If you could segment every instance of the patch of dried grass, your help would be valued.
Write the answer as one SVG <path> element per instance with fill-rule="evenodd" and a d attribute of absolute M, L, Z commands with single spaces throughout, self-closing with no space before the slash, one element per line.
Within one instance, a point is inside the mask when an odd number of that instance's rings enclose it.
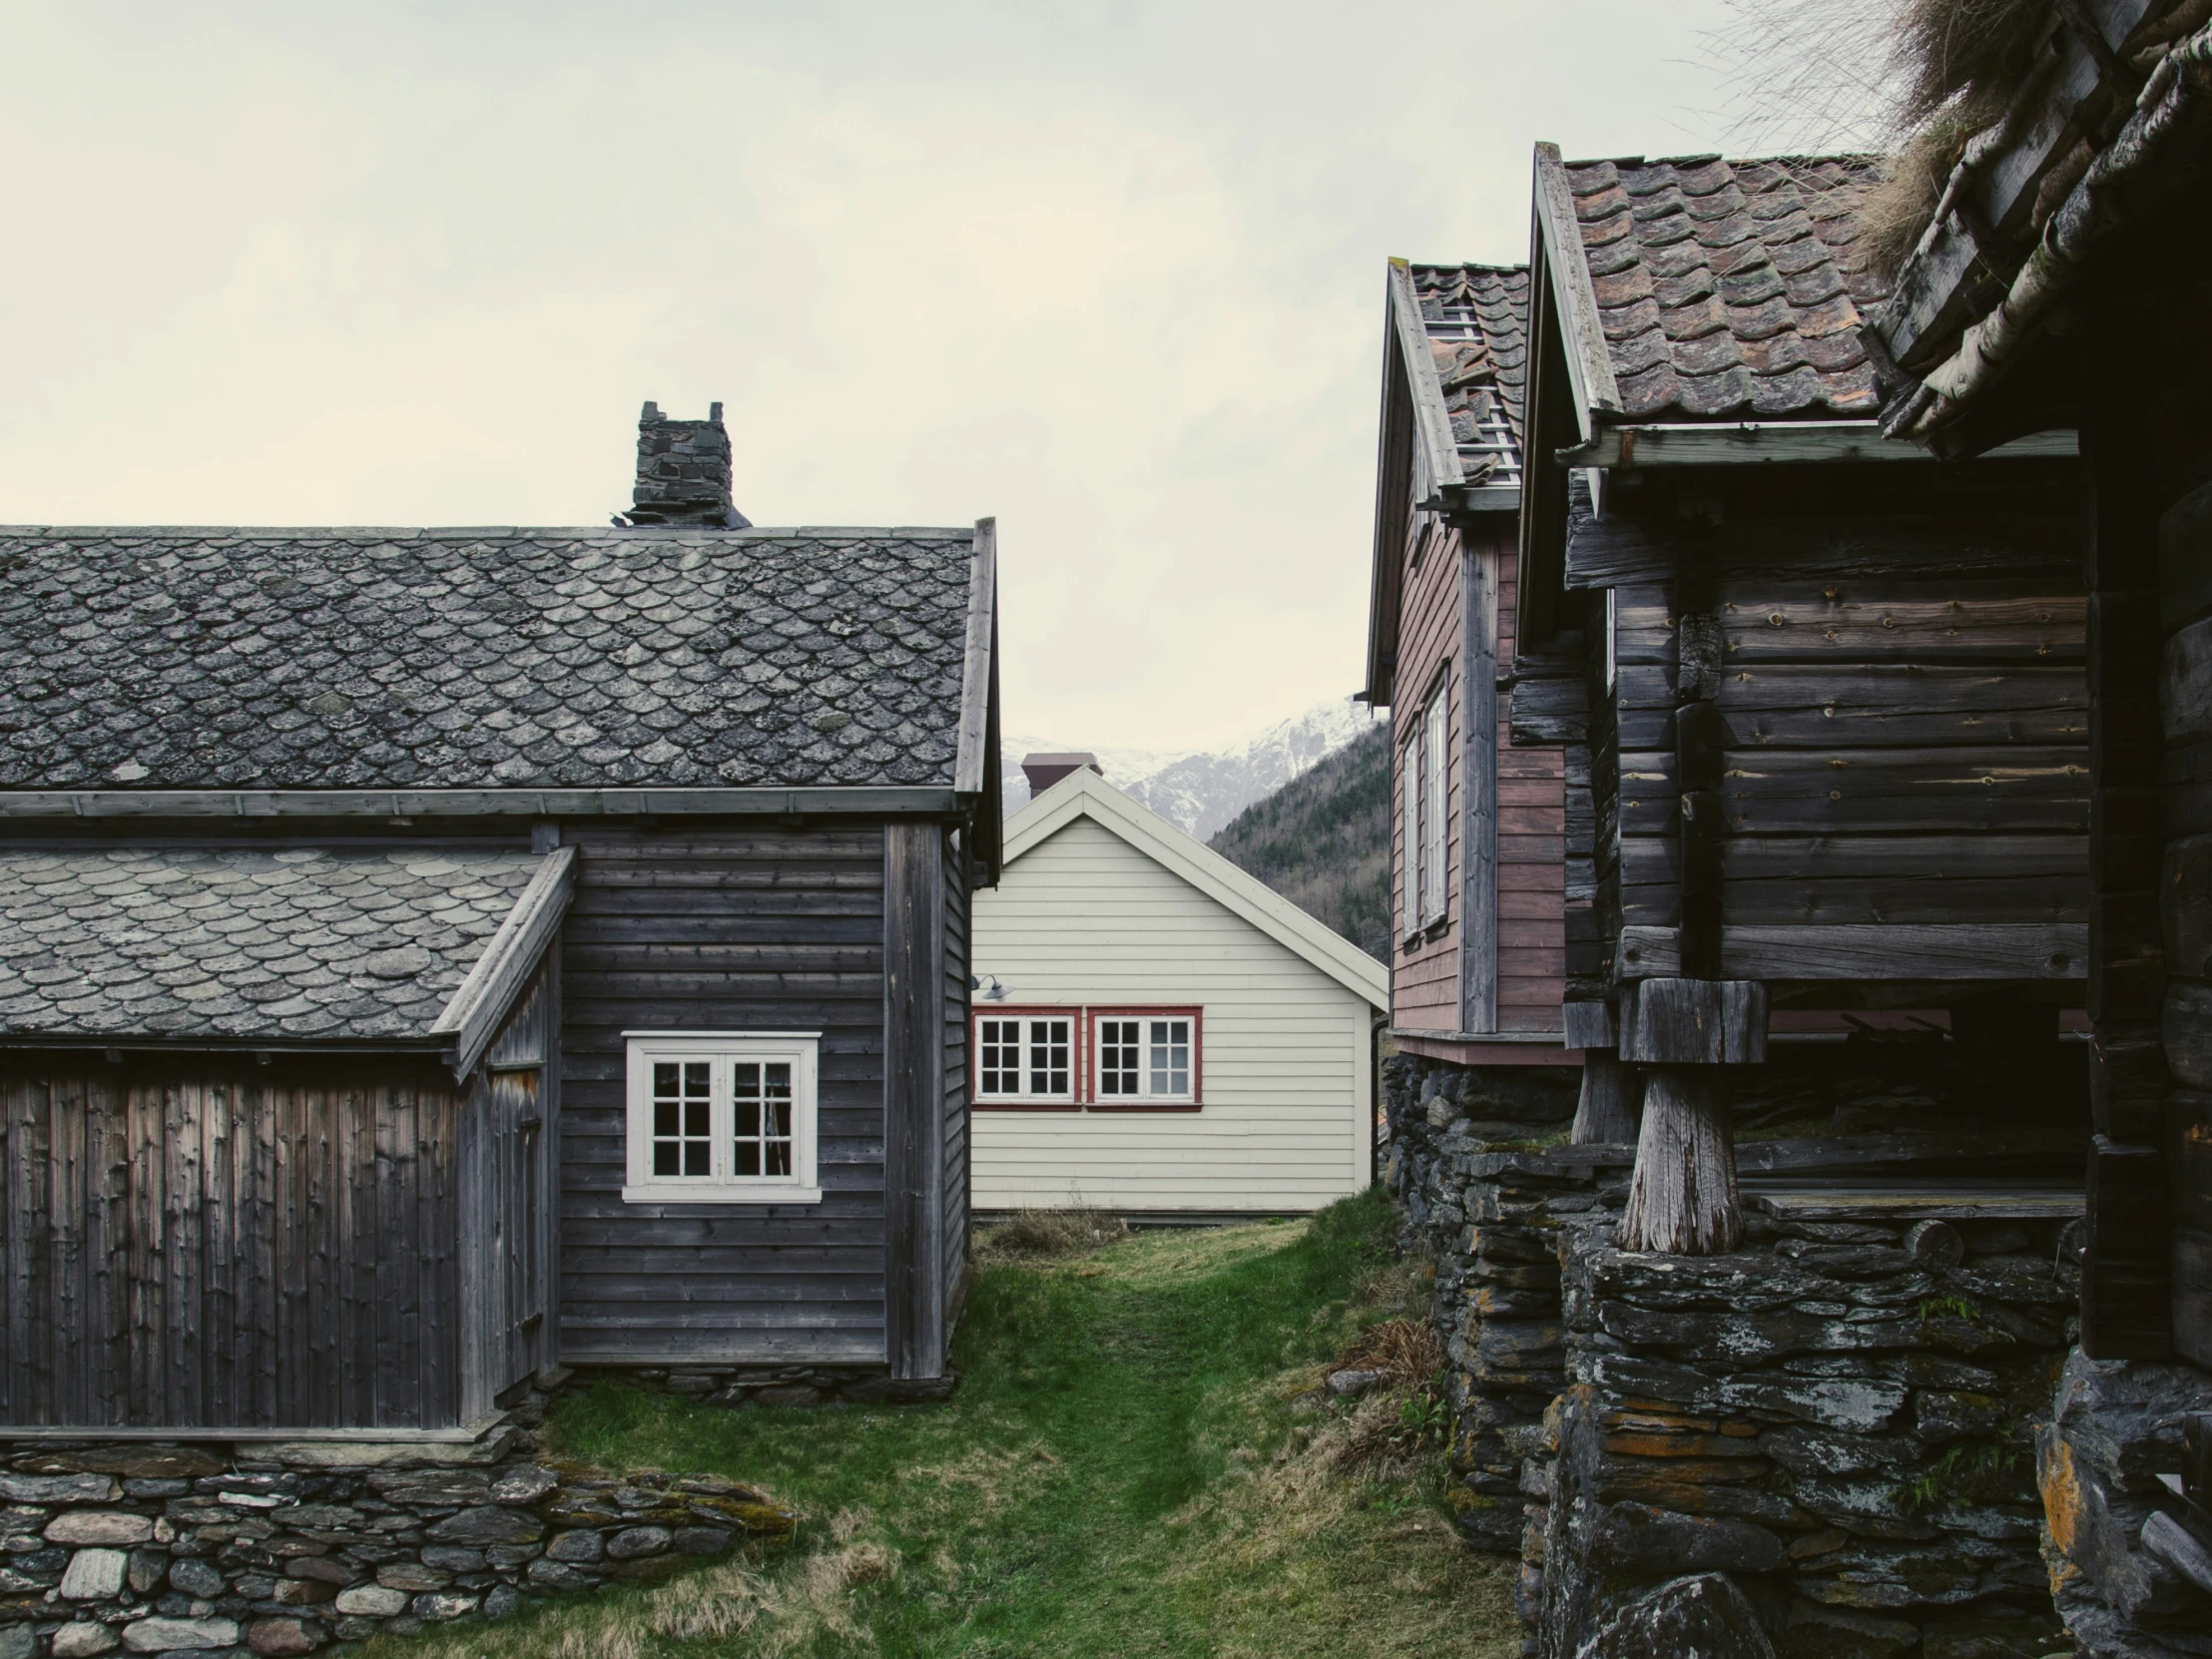
<path fill-rule="evenodd" d="M 1431 1325 L 1401 1316 L 1370 1328 L 1346 1351 L 1333 1370 L 1363 1370 L 1376 1372 L 1386 1388 L 1402 1388 L 1428 1383 L 1442 1370 L 1445 1360 L 1443 1349 Z"/>
<path fill-rule="evenodd" d="M 1883 181 L 1861 197 L 1857 212 L 1861 247 L 1871 269 L 1887 279 L 1893 279 L 1931 222 L 1942 192 L 1970 134 L 1956 123 L 1942 122 L 1918 135 L 1887 165 Z"/>
<path fill-rule="evenodd" d="M 1900 73 L 1899 119 L 1910 130 L 1922 130 L 1938 120 L 1969 133 L 1997 120 L 2032 72 L 2042 31 L 2037 27 L 2050 12 L 2050 0 L 1906 0 L 1898 9 L 1892 52 Z"/>
<path fill-rule="evenodd" d="M 1059 1258 L 1088 1253 L 1132 1236 L 1126 1220 L 1091 1207 L 1063 1207 L 1018 1210 L 1003 1223 L 979 1233 L 976 1255 L 1017 1258 Z"/>

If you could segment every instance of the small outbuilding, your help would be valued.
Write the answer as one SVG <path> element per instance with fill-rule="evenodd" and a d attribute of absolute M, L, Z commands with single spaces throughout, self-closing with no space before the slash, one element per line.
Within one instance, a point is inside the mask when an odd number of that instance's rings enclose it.
<path fill-rule="evenodd" d="M 976 894 L 971 1088 L 973 1202 L 979 1213 L 1076 1204 L 1103 1207 L 1137 1220 L 1187 1221 L 1312 1212 L 1374 1180 L 1376 1042 L 1389 1002 L 1388 969 L 1191 836 L 1113 788 L 1084 757 L 1054 757 L 1059 777 L 1008 823 L 1004 871 L 997 890 Z"/>

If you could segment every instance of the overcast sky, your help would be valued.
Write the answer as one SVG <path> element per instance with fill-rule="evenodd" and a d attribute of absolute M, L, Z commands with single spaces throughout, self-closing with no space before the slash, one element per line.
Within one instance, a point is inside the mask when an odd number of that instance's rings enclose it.
<path fill-rule="evenodd" d="M 1362 683 L 1385 259 L 1525 259 L 1530 143 L 1542 137 L 1584 156 L 1724 148 L 1731 128 L 1726 82 L 1697 33 L 1728 18 L 1727 0 L 1434 0 L 1422 5 L 678 3 L 357 5 L 0 1 L 0 195 L 9 228 L 0 273 L 0 523 L 598 524 L 627 503 L 640 401 L 686 417 L 725 402 L 741 506 L 759 525 L 1000 522 L 1004 694 L 1008 729 L 1101 746 L 1202 747 L 1233 740 Z"/>

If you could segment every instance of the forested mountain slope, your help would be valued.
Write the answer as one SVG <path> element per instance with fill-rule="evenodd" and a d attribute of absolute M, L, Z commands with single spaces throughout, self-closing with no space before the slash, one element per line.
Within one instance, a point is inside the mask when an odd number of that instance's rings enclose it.
<path fill-rule="evenodd" d="M 1380 960 L 1389 960 L 1390 752 L 1387 726 L 1379 724 L 1234 819 L 1209 843 L 1214 849 Z"/>

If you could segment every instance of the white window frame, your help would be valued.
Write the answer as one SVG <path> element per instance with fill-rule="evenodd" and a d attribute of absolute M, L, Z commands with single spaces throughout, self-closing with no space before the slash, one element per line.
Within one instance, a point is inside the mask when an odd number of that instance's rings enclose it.
<path fill-rule="evenodd" d="M 1448 792 L 1449 678 L 1441 677 L 1423 709 L 1419 739 L 1423 752 L 1421 769 L 1423 774 L 1420 878 L 1420 918 L 1424 927 L 1444 918 L 1448 907 Z"/>
<path fill-rule="evenodd" d="M 1182 1012 L 1152 1012 L 1141 1009 L 1100 1008 L 1089 1014 L 1088 1040 L 1090 1100 L 1094 1108 L 1108 1109 L 1119 1106 L 1197 1105 L 1198 1101 L 1201 1025 L 1198 1016 Z M 1108 1093 L 1104 1087 L 1106 1048 L 1104 1027 L 1109 1023 L 1138 1025 L 1136 1074 L 1137 1090 L 1133 1093 Z M 1161 1073 L 1155 1069 L 1155 1025 L 1183 1026 L 1184 1086 L 1181 1090 L 1160 1087 Z M 1172 1031 L 1165 1041 L 1173 1047 Z"/>
<path fill-rule="evenodd" d="M 815 1204 L 823 1199 L 818 1170 L 819 1070 L 820 1032 L 782 1031 L 705 1032 L 697 1031 L 625 1031 L 627 1061 L 627 1179 L 621 1194 L 625 1203 L 680 1204 Z M 793 1160 L 789 1176 L 741 1176 L 733 1173 L 735 1128 L 731 1069 L 738 1063 L 788 1061 L 793 1067 Z M 658 1061 L 704 1059 L 712 1063 L 709 1131 L 712 1170 L 706 1176 L 676 1177 L 654 1175 L 652 1067 Z"/>
<path fill-rule="evenodd" d="M 1421 767 L 1422 745 L 1420 724 L 1416 722 L 1413 734 L 1401 746 L 1402 773 L 1401 830 L 1402 852 L 1401 935 L 1408 939 L 1417 937 L 1423 926 L 1420 901 L 1421 851 Z"/>
<path fill-rule="evenodd" d="M 974 1009 L 973 1039 L 976 1045 L 974 1102 L 979 1105 L 997 1107 L 1025 1105 L 1072 1107 L 1078 1103 L 1078 1086 L 1082 1070 L 1081 1038 L 1083 1025 L 1080 1009 L 1008 1010 Z M 985 1022 L 1014 1022 L 1020 1025 L 1018 1079 L 1023 1086 L 1012 1093 L 983 1090 L 983 1026 Z M 1061 1023 L 1067 1027 L 1067 1085 L 1064 1091 L 1038 1092 L 1028 1086 L 1034 1077 L 1034 1024 Z"/>

